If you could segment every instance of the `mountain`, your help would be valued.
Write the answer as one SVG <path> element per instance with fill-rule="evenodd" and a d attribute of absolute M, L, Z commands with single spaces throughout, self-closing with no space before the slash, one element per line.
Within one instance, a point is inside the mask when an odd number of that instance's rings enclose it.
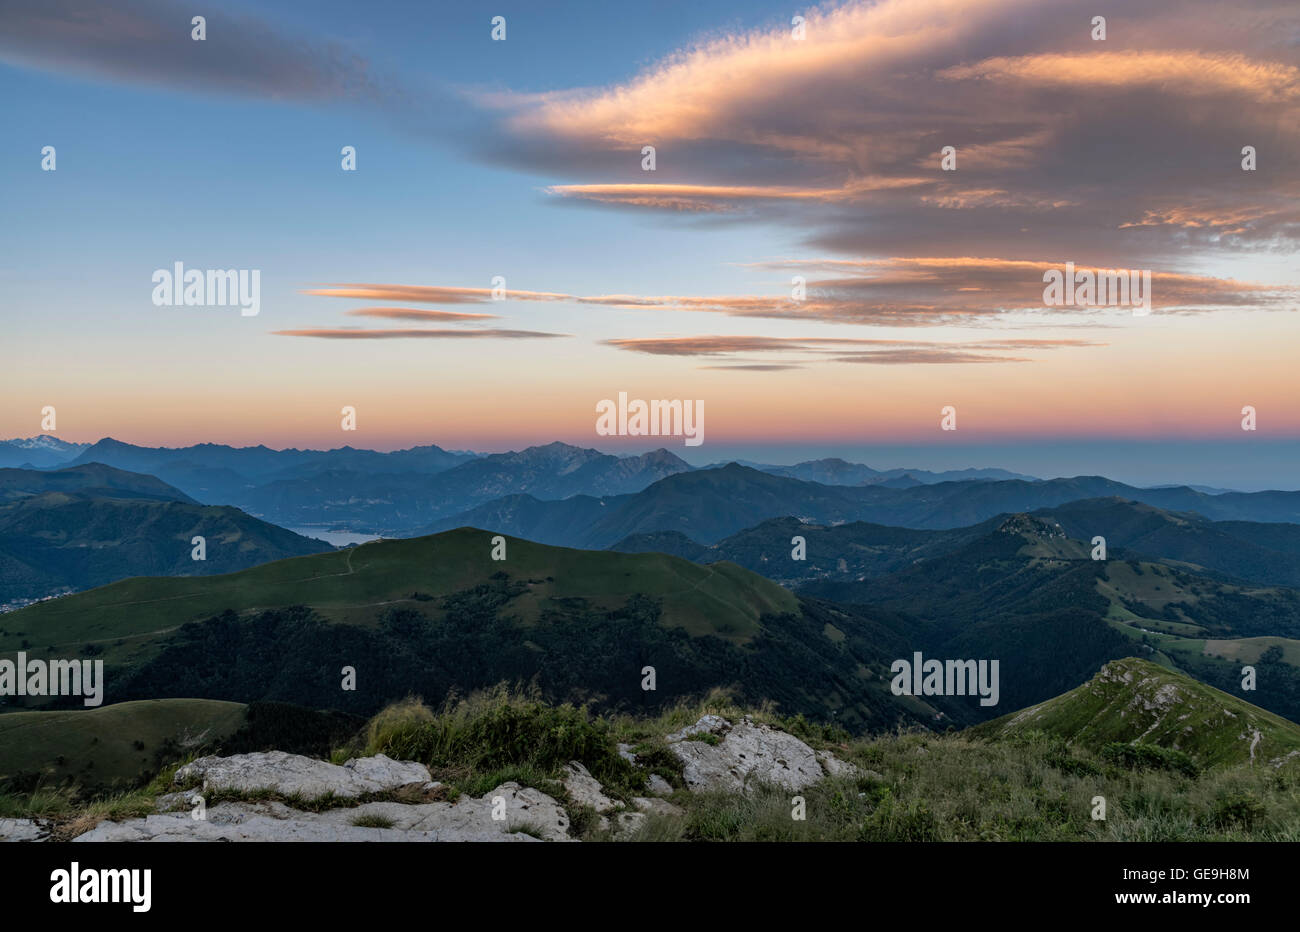
<path fill-rule="evenodd" d="M 155 501 L 168 501 L 197 504 L 194 500 L 179 490 L 152 476 L 133 473 L 99 464 L 92 464 L 49 471 L 5 468 L 0 470 L 0 502 L 10 502 L 47 493 L 79 493 L 96 497 L 137 499 Z"/>
<path fill-rule="evenodd" d="M 706 547 L 677 532 L 635 533 L 608 548 L 625 552 L 663 551 L 705 563 L 724 559 L 786 584 L 815 579 L 859 580 L 877 577 L 955 548 L 990 531 L 1007 516 L 1001 515 L 963 529 L 921 530 L 862 522 L 828 525 L 787 517 L 770 519 Z M 1193 513 L 1176 513 L 1116 497 L 1072 502 L 1031 513 L 1060 526 L 1069 537 L 1089 542 L 1097 535 L 1105 537 L 1111 558 L 1159 562 L 1226 581 L 1300 587 L 1300 524 L 1248 522 L 1214 522 Z M 792 559 L 792 537 L 805 538 L 805 560 Z M 485 506 L 484 518 L 492 512 Z"/>
<path fill-rule="evenodd" d="M 734 464 L 717 469 L 701 470 L 668 477 L 621 501 L 611 502 L 606 514 L 586 528 L 574 527 L 574 532 L 586 546 L 607 546 L 632 534 L 675 530 L 707 545 L 769 517 L 791 515 L 827 521 L 852 521 L 865 498 L 888 491 L 857 487 L 831 486 L 777 476 Z"/>
<path fill-rule="evenodd" d="M 157 479 L 97 464 L 50 471 L 0 469 L 0 606 L 68 591 L 84 589 L 136 575 L 199 575 L 231 572 L 271 560 L 329 550 L 328 545 L 259 520 L 231 507 L 203 506 Z M 192 559 L 193 537 L 205 537 L 206 560 Z"/>
<path fill-rule="evenodd" d="M 905 568 L 920 560 L 946 553 L 988 533 L 1002 517 L 970 527 L 947 530 L 921 530 L 858 522 L 827 526 L 787 517 L 772 519 L 732 535 L 707 548 L 699 545 L 699 552 L 690 558 L 705 562 L 727 560 L 784 583 L 794 583 L 816 579 L 834 579 L 853 581 L 880 576 Z M 803 560 L 793 559 L 793 540 L 796 536 L 804 539 Z M 638 546 L 648 545 L 657 535 L 637 535 L 626 539 Z"/>
<path fill-rule="evenodd" d="M 881 477 L 881 472 L 865 465 L 850 463 L 838 458 L 829 458 L 804 462 L 791 466 L 761 466 L 755 467 L 762 471 L 772 474 L 830 485 L 859 485 Z M 719 468 L 727 464 L 718 464 Z"/>
<path fill-rule="evenodd" d="M 550 509 L 533 507 L 531 502 L 575 497 L 564 511 L 564 523 L 572 523 L 574 514 L 595 519 L 588 506 L 594 495 L 611 495 L 636 491 L 664 476 L 692 469 L 684 461 L 664 449 L 637 456 L 620 457 L 558 443 L 481 457 L 435 474 L 361 474 L 350 471 L 331 471 L 300 479 L 275 481 L 248 492 L 239 501 L 249 511 L 288 526 L 329 523 L 384 532 L 388 536 L 421 535 L 459 527 L 497 521 L 517 521 L 521 523 L 496 525 L 520 536 L 533 537 L 531 525 L 546 522 Z M 490 502 L 493 507 L 479 513 L 478 506 Z"/>
<path fill-rule="evenodd" d="M 1070 538 L 1058 524 L 1032 514 L 1007 517 L 990 533 L 894 572 L 858 581 L 819 579 L 801 584 L 799 593 L 909 616 L 914 647 L 933 657 L 984 657 L 1000 660 L 1005 698 L 1013 704 L 1028 705 L 1059 693 L 1093 674 L 1105 662 L 1138 652 L 1222 688 L 1240 690 L 1242 639 L 1277 638 L 1276 651 L 1258 670 L 1261 685 L 1256 702 L 1276 713 L 1300 720 L 1300 665 L 1288 662 L 1290 641 L 1300 638 L 1300 589 L 1232 584 L 1162 564 L 1127 559 L 1091 560 L 1089 544 Z"/>
<path fill-rule="evenodd" d="M 1270 762 L 1276 764 L 1300 756 L 1300 726 L 1238 698 L 1150 662 L 1131 657 L 1108 662 L 1090 681 L 1060 696 L 973 728 L 971 734 L 988 738 L 1005 738 L 1041 731 L 1095 752 L 1114 742 L 1129 744 L 1139 742 L 1182 751 L 1204 766 Z"/>
<path fill-rule="evenodd" d="M 421 533 L 439 533 L 465 526 L 489 528 L 533 541 L 544 542 L 572 540 L 574 529 L 588 526 L 601 518 L 612 503 L 621 502 L 626 496 L 600 498 L 578 495 L 559 501 L 543 501 L 525 493 L 495 499 L 449 518 L 436 522 Z"/>
<path fill-rule="evenodd" d="M 69 463 L 79 455 L 88 445 L 69 443 L 51 435 L 46 434 L 30 438 L 20 438 L 0 441 L 0 467 L 48 468 Z"/>
<path fill-rule="evenodd" d="M 590 702 L 603 709 L 656 710 L 721 687 L 751 702 L 773 701 L 786 714 L 801 713 L 859 730 L 933 721 L 936 708 L 923 700 L 894 696 L 888 689 L 888 665 L 906 645 L 893 615 L 801 599 L 766 579 L 727 563 L 705 567 L 665 555 L 584 552 L 506 538 L 506 560 L 492 560 L 493 534 L 466 528 L 431 537 L 373 542 L 348 550 L 280 561 L 221 576 L 130 579 L 7 614 L 0 635 L 0 654 L 16 651 L 40 632 L 32 656 L 44 656 L 38 644 L 100 644 L 114 700 L 177 697 L 280 702 L 371 713 L 388 701 L 419 693 L 432 701 L 504 681 L 534 684 L 551 699 Z M 357 689 L 339 689 L 345 665 L 355 670 Z M 656 689 L 642 689 L 647 666 L 655 668 Z"/>
<path fill-rule="evenodd" d="M 633 493 L 661 478 L 693 468 L 665 449 L 634 456 L 615 456 L 560 443 L 483 456 L 445 451 L 433 445 L 386 453 L 344 447 L 327 451 L 236 448 L 208 443 L 179 449 L 140 447 L 105 438 L 83 452 L 77 462 L 98 462 L 155 475 L 207 504 L 229 504 L 284 527 L 333 526 L 397 536 L 423 533 L 432 523 L 500 497 L 529 494 L 540 500 L 565 498 L 579 494 L 600 496 Z"/>
<path fill-rule="evenodd" d="M 744 462 L 739 464 L 773 474 L 831 485 L 858 485 L 878 483 L 894 487 L 952 481 L 983 479 L 1021 479 L 1035 481 L 1033 477 L 996 468 L 971 468 L 938 472 L 916 469 L 898 469 L 878 470 L 862 464 L 851 463 L 839 458 L 826 458 L 785 466 Z M 719 468 L 728 464 L 718 463 L 707 468 Z"/>
<path fill-rule="evenodd" d="M 475 458 L 472 454 L 451 453 L 433 445 L 386 453 L 344 447 L 325 451 L 289 449 L 275 450 L 262 446 L 238 448 L 220 444 L 201 444 L 179 448 L 156 448 L 131 445 L 107 437 L 83 450 L 73 463 L 101 463 L 161 478 L 206 503 L 246 506 L 249 493 L 258 486 L 279 480 L 303 479 L 332 471 L 364 476 L 393 473 L 433 474 Z"/>
<path fill-rule="evenodd" d="M 1300 586 L 1300 524 L 1210 520 L 1192 512 L 1171 512 L 1153 506 L 1118 498 L 1082 500 L 1037 512 L 1058 522 L 1071 536 L 1090 541 L 1095 534 L 1105 536 L 1108 548 L 1121 547 L 1132 553 L 1178 565 L 1196 572 L 1212 572 L 1239 580 L 1269 585 Z"/>
<path fill-rule="evenodd" d="M 826 526 L 856 521 L 917 529 L 952 529 L 974 525 L 997 516 L 1056 507 L 1082 499 L 1117 498 L 1149 504 L 1170 511 L 1192 511 L 1214 521 L 1300 522 L 1300 492 L 1225 493 L 1212 496 L 1186 488 L 1141 489 L 1098 476 L 1045 480 L 968 480 L 893 488 L 877 483 L 855 486 L 831 485 L 779 476 L 734 463 L 723 467 L 682 472 L 662 479 L 633 494 L 605 498 L 603 512 L 592 522 L 584 503 L 570 515 L 563 500 L 548 506 L 544 525 L 555 530 L 544 542 L 603 549 L 634 535 L 668 531 L 680 533 L 706 546 L 769 519 L 790 516 Z M 427 530 L 437 530 L 463 523 L 468 514 L 451 514 Z M 516 528 L 501 526 L 496 529 L 513 534 Z"/>
<path fill-rule="evenodd" d="M 449 507 L 464 508 L 464 503 L 475 505 L 506 495 L 528 494 L 540 499 L 561 499 L 576 495 L 600 497 L 636 492 L 664 477 L 692 471 L 692 467 L 674 454 L 662 449 L 637 456 L 619 457 L 557 442 L 516 452 L 488 455 L 443 473 L 431 484 L 430 493 Z"/>
<path fill-rule="evenodd" d="M 655 552 L 668 554 L 697 562 L 710 563 L 722 558 L 709 558 L 715 549 L 697 543 L 679 532 L 670 531 L 631 535 L 606 549 L 613 551 L 627 553 L 640 553 Z M 752 566 L 745 567 L 774 579 L 779 578 Z M 777 519 L 784 525 L 787 521 L 799 524 L 795 519 Z"/>
<path fill-rule="evenodd" d="M 339 713 L 318 712 L 274 703 L 245 704 L 201 699 L 153 699 L 71 711 L 13 711 L 0 716 L 0 787 L 6 792 L 30 792 L 38 788 L 73 786 L 83 792 L 120 792 L 149 781 L 166 763 L 216 750 L 231 753 L 277 749 L 325 756 L 335 741 L 350 738 L 362 721 Z"/>

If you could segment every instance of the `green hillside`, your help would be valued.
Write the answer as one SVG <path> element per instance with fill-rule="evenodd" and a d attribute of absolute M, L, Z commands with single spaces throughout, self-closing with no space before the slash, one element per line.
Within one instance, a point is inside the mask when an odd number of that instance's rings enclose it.
<path fill-rule="evenodd" d="M 1062 527 L 1034 515 L 1014 515 L 1003 520 L 992 533 L 893 573 L 860 580 L 824 579 L 805 582 L 798 591 L 845 603 L 871 606 L 911 616 L 917 646 L 931 656 L 999 658 L 1002 664 L 1003 700 L 1013 707 L 1030 705 L 1066 691 L 1094 674 L 1106 662 L 1137 654 L 1236 695 L 1244 661 L 1231 656 L 1232 644 L 1247 638 L 1275 638 L 1283 642 L 1300 634 L 1300 591 L 1282 587 L 1245 586 L 1191 573 L 1174 566 L 1125 559 L 1091 560 L 1089 545 L 1066 536 Z M 1260 657 L 1258 703 L 1277 713 L 1300 721 L 1300 670 L 1282 647 L 1270 653 L 1245 651 Z"/>
<path fill-rule="evenodd" d="M 189 757 L 210 753 L 231 754 L 269 750 L 324 756 L 340 741 L 350 739 L 365 720 L 353 716 L 280 703 L 255 702 L 250 704 L 207 699 L 167 698 L 123 702 L 94 709 L 17 711 L 0 714 L 0 810 L 6 794 L 22 796 L 68 790 L 75 795 L 115 793 L 137 787 L 153 778 L 161 767 Z"/>
<path fill-rule="evenodd" d="M 372 625 L 382 608 L 399 605 L 436 620 L 446 614 L 432 597 L 473 588 L 500 572 L 525 582 L 527 590 L 512 600 L 512 609 L 524 624 L 535 622 L 545 610 L 579 597 L 598 609 L 618 607 L 632 593 L 654 593 L 662 602 L 661 624 L 683 628 L 690 634 L 714 633 L 740 644 L 756 634 L 761 614 L 798 611 L 798 600 L 786 589 L 733 565 L 721 563 L 705 567 L 661 554 L 630 555 L 549 547 L 508 537 L 505 561 L 491 559 L 493 534 L 468 528 L 422 538 L 376 541 L 350 549 L 272 562 L 235 573 L 203 578 L 135 578 L 31 606 L 3 617 L 0 653 L 19 649 L 25 640 L 36 653 L 48 644 L 64 650 L 87 644 L 100 644 L 107 662 L 126 661 L 149 653 L 157 639 L 187 622 L 202 620 L 225 612 L 252 613 L 298 605 L 309 605 L 324 620 L 350 624 Z"/>
<path fill-rule="evenodd" d="M 972 734 L 995 739 L 1031 732 L 1046 732 L 1095 752 L 1111 742 L 1152 744 L 1185 752 L 1203 766 L 1256 762 L 1257 766 L 1300 757 L 1300 726 L 1231 695 L 1153 663 L 1130 657 L 1108 663 L 1092 680 L 1060 696 L 975 727 Z"/>
<path fill-rule="evenodd" d="M 89 710 L 63 711 L 20 711 L 0 715 L 0 785 L 29 789 L 36 785 L 129 786 L 157 771 L 165 757 L 208 746 L 232 735 L 245 725 L 247 706 L 239 703 L 188 699 L 133 701 Z"/>
<path fill-rule="evenodd" d="M 269 561 L 332 550 L 331 546 L 250 516 L 236 508 L 142 498 L 111 490 L 94 493 L 51 491 L 0 504 L 0 603 L 21 599 L 40 598 L 59 591 L 87 589 L 134 575 L 203 575 L 232 572 Z M 192 559 L 193 539 L 196 535 L 205 538 L 205 560 Z"/>
<path fill-rule="evenodd" d="M 656 708 L 721 687 L 753 703 L 774 702 L 787 713 L 838 721 L 854 731 L 933 721 L 936 709 L 926 702 L 891 695 L 887 666 L 908 647 L 898 617 L 799 598 L 771 581 L 727 562 L 702 566 L 669 555 L 577 551 L 507 538 L 505 560 L 492 560 L 493 534 L 465 528 L 425 538 L 372 542 L 353 549 L 280 561 L 219 577 L 133 579 L 25 608 L 0 621 L 0 654 L 25 648 L 32 655 L 99 652 L 104 660 L 110 702 L 167 696 L 279 702 L 365 714 L 412 692 L 438 702 L 450 691 L 464 692 L 502 682 L 535 683 L 547 698 L 619 709 Z M 343 667 L 357 670 L 357 689 L 341 688 Z M 654 667 L 658 678 L 654 690 L 642 689 L 643 668 Z"/>

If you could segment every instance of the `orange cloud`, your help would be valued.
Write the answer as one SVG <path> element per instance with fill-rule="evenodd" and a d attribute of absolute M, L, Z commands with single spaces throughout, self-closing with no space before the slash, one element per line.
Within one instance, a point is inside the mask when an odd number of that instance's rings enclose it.
<path fill-rule="evenodd" d="M 997 352 L 1011 349 L 1046 350 L 1069 347 L 1095 347 L 1105 345 L 1080 339 L 1011 339 L 969 342 L 960 344 L 889 339 L 854 338 L 785 338 L 739 335 L 699 336 L 656 338 L 626 338 L 606 340 L 604 344 L 623 350 L 658 356 L 723 356 L 740 353 L 778 352 L 803 354 L 807 358 L 833 362 L 891 364 L 954 364 L 1004 362 L 1032 362 L 1032 357 L 997 355 Z M 789 364 L 752 363 L 737 365 L 705 366 L 706 369 L 740 369 L 755 370 L 796 368 Z"/>
<path fill-rule="evenodd" d="M 826 203 L 846 203 L 861 199 L 873 192 L 895 190 L 919 186 L 933 186 L 936 179 L 919 177 L 855 179 L 837 187 L 817 187 L 722 185 L 658 183 L 585 184 L 555 185 L 545 188 L 545 192 L 556 196 L 610 204 L 680 210 L 726 210 L 730 204 L 747 201 L 814 201 Z"/>
<path fill-rule="evenodd" d="M 977 63 L 944 69 L 938 73 L 941 78 L 953 80 L 1021 81 L 1040 87 L 1070 87 L 1115 88 L 1154 87 L 1165 93 L 1191 97 L 1217 93 L 1227 93 L 1261 103 L 1293 102 L 1300 100 L 1300 69 L 1284 63 L 1251 59 L 1243 55 L 1206 54 L 1194 51 L 1128 51 L 1033 55 L 991 58 Z"/>
<path fill-rule="evenodd" d="M 304 290 L 300 293 L 311 295 L 363 299 L 378 299 L 408 301 L 419 303 L 485 303 L 493 299 L 493 290 L 486 288 L 460 288 L 409 286 L 386 284 L 339 284 L 327 287 Z M 505 300 L 573 300 L 570 295 L 520 291 L 505 291 Z"/>
<path fill-rule="evenodd" d="M 489 338 L 517 339 L 563 337 L 571 335 L 567 334 L 505 329 L 379 329 L 315 328 L 305 329 L 273 331 L 273 335 L 351 340 L 372 339 L 406 339 L 411 338 L 434 339 Z"/>
<path fill-rule="evenodd" d="M 721 222 L 761 219 L 788 226 L 822 250 L 875 255 L 924 249 L 951 256 L 969 250 L 973 241 L 999 254 L 1076 256 L 1089 263 L 1171 267 L 1195 262 L 1195 249 L 1221 246 L 1300 249 L 1300 209 L 1286 193 L 1300 163 L 1300 80 L 1292 10 L 1277 0 L 1244 0 L 1235 6 L 1201 0 L 1145 0 L 1113 15 L 1108 42 L 1088 41 L 1091 0 L 849 0 L 805 11 L 801 37 L 786 24 L 718 34 L 682 47 L 618 84 L 538 93 L 485 92 L 477 100 L 500 115 L 492 153 L 495 158 L 576 181 L 544 189 L 559 199 L 693 215 L 715 212 Z M 1216 217 L 1251 211 L 1247 223 L 1182 223 L 1161 218 L 1208 195 L 1217 197 Z M 1270 176 L 1243 183 L 1234 155 L 1243 144 L 1267 145 Z M 672 154 L 658 168 L 672 177 L 664 184 L 645 184 L 635 169 L 644 144 Z M 952 145 L 958 171 L 941 171 L 939 154 Z"/>
<path fill-rule="evenodd" d="M 347 316 L 355 316 L 391 319 L 449 321 L 461 321 L 499 319 L 498 315 L 393 307 L 368 307 L 348 311 Z"/>

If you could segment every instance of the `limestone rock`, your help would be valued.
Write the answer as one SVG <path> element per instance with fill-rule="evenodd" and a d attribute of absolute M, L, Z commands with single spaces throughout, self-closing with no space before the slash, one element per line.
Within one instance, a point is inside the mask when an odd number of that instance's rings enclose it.
<path fill-rule="evenodd" d="M 635 809 L 643 813 L 674 816 L 684 814 L 684 809 L 666 800 L 655 798 L 635 797 L 632 802 Z"/>
<path fill-rule="evenodd" d="M 816 757 L 826 775 L 833 777 L 852 777 L 858 774 L 858 768 L 849 762 L 841 761 L 828 751 L 817 750 Z"/>
<path fill-rule="evenodd" d="M 613 831 L 612 835 L 615 840 L 627 839 L 637 833 L 646 819 L 646 813 L 634 811 L 623 811 L 613 816 Z"/>
<path fill-rule="evenodd" d="M 730 722 L 720 716 L 706 713 L 695 725 L 688 726 L 675 733 L 668 736 L 666 740 L 670 742 L 680 741 L 693 735 L 708 733 L 720 737 L 728 732 L 732 727 Z"/>
<path fill-rule="evenodd" d="M 665 796 L 670 795 L 673 791 L 672 785 L 662 777 L 657 774 L 653 773 L 648 777 L 646 788 L 647 792 L 655 796 Z"/>
<path fill-rule="evenodd" d="M 815 751 L 797 737 L 763 724 L 757 724 L 746 718 L 734 725 L 717 715 L 705 715 L 697 723 L 667 737 L 668 747 L 683 763 L 683 777 L 688 788 L 695 792 L 712 791 L 745 792 L 748 782 L 759 781 L 778 785 L 790 790 L 801 790 L 820 781 L 826 775 Z M 716 744 L 691 737 L 708 734 L 718 739 Z"/>
<path fill-rule="evenodd" d="M 155 808 L 157 812 L 162 813 L 176 811 L 180 809 L 191 809 L 202 794 L 196 790 L 183 790 L 158 796 L 155 800 Z"/>
<path fill-rule="evenodd" d="M 530 841 L 539 840 L 520 829 L 527 828 L 548 840 L 568 840 L 569 817 L 556 801 L 540 791 L 509 782 L 477 799 L 463 797 L 455 803 L 438 802 L 419 804 L 376 802 L 315 812 L 298 811 L 279 801 L 229 802 L 210 807 L 204 820 L 193 819 L 189 811 L 166 813 L 116 823 L 107 821 L 73 840 L 79 842 L 114 841 L 388 841 L 417 842 L 454 841 Z M 493 820 L 492 814 L 497 797 L 504 799 L 505 820 Z"/>
<path fill-rule="evenodd" d="M 562 781 L 574 803 L 579 806 L 588 806 L 602 814 L 610 812 L 617 806 L 616 802 L 604 794 L 602 786 L 579 761 L 571 761 L 565 766 Z"/>
<path fill-rule="evenodd" d="M 419 763 L 394 761 L 381 754 L 374 757 L 353 759 L 340 766 L 324 761 L 278 751 L 268 751 L 224 757 L 207 756 L 179 768 L 175 778 L 178 783 L 201 779 L 204 790 L 229 790 L 239 792 L 273 791 L 282 795 L 312 800 L 331 795 L 343 798 L 354 798 L 366 793 L 381 792 L 416 783 L 423 784 L 430 782 L 431 776 L 426 767 Z"/>
<path fill-rule="evenodd" d="M 49 825 L 42 820 L 28 819 L 0 819 L 0 842 L 33 842 L 46 840 L 50 833 Z"/>

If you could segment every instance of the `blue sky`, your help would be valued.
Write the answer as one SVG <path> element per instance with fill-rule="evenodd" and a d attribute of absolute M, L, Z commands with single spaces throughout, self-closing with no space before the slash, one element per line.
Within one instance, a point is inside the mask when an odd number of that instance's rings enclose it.
<path fill-rule="evenodd" d="M 690 455 L 704 463 L 728 455 L 788 461 L 836 452 L 884 466 L 998 465 L 1022 471 L 1220 484 L 1294 484 L 1281 451 L 1300 436 L 1293 356 L 1300 148 L 1294 7 L 1265 0 L 1228 7 L 1158 1 L 1135 11 L 1120 3 L 924 0 L 794 8 L 778 3 L 535 4 L 273 3 L 226 5 L 210 14 L 205 44 L 189 39 L 191 8 L 165 0 L 103 6 L 75 0 L 6 0 L 7 38 L 0 36 L 0 90 L 7 105 L 0 187 L 8 221 L 0 235 L 0 281 L 9 346 L 0 435 L 34 435 L 42 406 L 56 405 L 64 439 L 337 446 L 339 405 L 360 405 L 365 429 L 347 443 L 385 449 L 421 442 L 494 450 L 553 440 L 629 449 L 648 445 L 593 436 L 593 404 L 618 392 L 708 401 L 710 441 Z M 562 337 L 309 339 L 323 330 L 382 327 L 346 312 L 399 299 L 347 300 L 302 293 L 329 283 L 379 283 L 383 288 L 486 289 L 501 274 L 514 294 L 505 302 L 425 300 L 427 310 L 493 313 L 489 328 Z M 1039 272 L 1064 263 L 1154 270 L 1158 313 L 1043 311 Z M 153 306 L 150 275 L 178 260 L 188 267 L 261 269 L 262 313 Z M 805 274 L 815 301 L 798 307 L 787 300 L 792 274 Z M 959 145 L 960 170 L 941 173 L 936 149 L 949 138 Z M 935 432 L 941 405 L 964 412 L 958 435 Z M 1112 20 L 1106 44 L 1088 40 L 1093 6 Z M 1259 435 L 1241 437 L 1241 405 L 1260 407 Z M 1239 170 L 1241 142 L 1261 149 L 1257 173 Z M 640 171 L 640 142 L 658 146 L 658 172 Z M 789 42 L 792 14 L 808 15 L 807 41 Z M 57 146 L 58 171 L 38 170 L 43 145 Z M 340 171 L 341 146 L 357 147 L 358 171 Z M 492 16 L 506 16 L 508 40 L 490 41 Z M 542 302 L 519 291 L 558 292 L 571 297 Z M 1262 441 L 1247 465 L 1242 439 Z"/>

